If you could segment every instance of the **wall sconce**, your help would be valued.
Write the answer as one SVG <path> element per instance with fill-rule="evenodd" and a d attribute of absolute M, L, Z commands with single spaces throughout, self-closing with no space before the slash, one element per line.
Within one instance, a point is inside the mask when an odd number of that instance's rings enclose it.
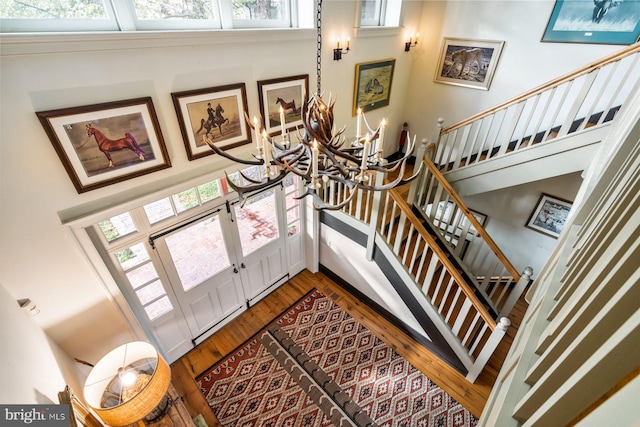
<path fill-rule="evenodd" d="M 27 298 L 25 299 L 16 300 L 21 308 L 28 316 L 33 317 L 40 313 L 40 309 L 36 306 L 34 302 Z"/>
<path fill-rule="evenodd" d="M 346 49 L 342 49 L 340 46 L 340 39 L 337 40 L 337 47 L 333 49 L 334 55 L 333 59 L 336 60 L 340 60 L 342 59 L 342 55 L 345 54 L 346 55 L 350 50 L 350 40 L 348 37 L 347 40 Z"/>
<path fill-rule="evenodd" d="M 413 34 L 410 38 L 408 42 L 405 42 L 405 47 L 404 51 L 407 52 L 409 52 L 411 47 L 413 47 L 417 46 L 418 42 L 419 34 L 416 34 L 415 37 L 415 42 L 413 39 Z"/>

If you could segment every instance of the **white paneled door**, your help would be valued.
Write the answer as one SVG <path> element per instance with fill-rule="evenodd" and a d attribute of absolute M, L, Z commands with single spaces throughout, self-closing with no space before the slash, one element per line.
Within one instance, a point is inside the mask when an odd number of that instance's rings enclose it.
<path fill-rule="evenodd" d="M 194 340 L 198 341 L 214 330 L 214 327 L 235 313 L 244 309 L 244 296 L 231 236 L 229 219 L 226 209 L 217 208 L 213 212 L 190 221 L 154 237 L 155 247 L 162 263 Z"/>

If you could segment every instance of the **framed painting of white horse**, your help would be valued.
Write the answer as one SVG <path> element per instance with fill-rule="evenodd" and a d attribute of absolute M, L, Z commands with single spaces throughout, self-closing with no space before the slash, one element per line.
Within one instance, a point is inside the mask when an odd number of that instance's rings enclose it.
<path fill-rule="evenodd" d="M 244 83 L 227 85 L 172 93 L 172 97 L 188 158 L 192 160 L 213 154 L 215 153 L 208 144 L 210 143 L 223 150 L 234 148 L 251 142 L 250 129 L 245 119 L 247 112 L 247 103 L 246 88 Z"/>
<path fill-rule="evenodd" d="M 437 82 L 484 90 L 489 90 L 504 43 L 503 41 L 483 40 L 470 40 L 444 37 L 434 79 Z"/>
<path fill-rule="evenodd" d="M 303 104 L 308 97 L 308 86 L 309 76 L 306 74 L 258 81 L 258 93 L 263 126 L 269 136 L 273 136 L 288 133 L 290 129 L 295 129 L 302 125 L 302 110 Z"/>
<path fill-rule="evenodd" d="M 36 114 L 73 183 L 78 193 L 82 193 L 170 167 L 170 161 L 155 112 L 151 97 L 141 98 L 54 110 L 38 112 Z"/>

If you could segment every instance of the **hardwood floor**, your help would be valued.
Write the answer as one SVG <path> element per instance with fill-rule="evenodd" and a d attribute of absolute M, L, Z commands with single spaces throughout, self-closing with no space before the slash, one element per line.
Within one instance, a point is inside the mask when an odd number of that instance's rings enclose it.
<path fill-rule="evenodd" d="M 346 311 L 453 397 L 478 418 L 481 414 L 499 370 L 504 360 L 527 305 L 522 299 L 516 306 L 510 319 L 512 324 L 502 342 L 476 382 L 472 385 L 460 374 L 347 291 L 322 273 L 313 273 L 305 270 L 280 287 L 180 359 L 172 364 L 173 383 L 185 402 L 191 416 L 202 414 L 210 427 L 220 426 L 196 384 L 194 378 L 233 350 L 261 329 L 312 289 L 316 288 L 335 301 L 342 309 Z"/>

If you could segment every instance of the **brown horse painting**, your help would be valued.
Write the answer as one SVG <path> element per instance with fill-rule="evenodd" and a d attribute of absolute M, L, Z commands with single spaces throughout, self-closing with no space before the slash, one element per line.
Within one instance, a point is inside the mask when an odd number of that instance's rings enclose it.
<path fill-rule="evenodd" d="M 279 96 L 276 101 L 276 104 L 280 104 L 280 105 L 284 111 L 288 110 L 292 110 L 294 114 L 297 113 L 297 107 L 296 109 L 295 99 L 289 102 L 287 102 L 281 98 Z"/>
<path fill-rule="evenodd" d="M 114 163 L 111 156 L 110 152 L 126 149 L 133 151 L 141 161 L 145 160 L 143 151 L 141 150 L 132 134 L 127 132 L 124 137 L 116 140 L 109 139 L 100 131 L 95 128 L 90 124 L 86 124 L 87 136 L 94 136 L 99 148 L 105 155 L 109 161 L 109 167 L 114 167 Z"/>

